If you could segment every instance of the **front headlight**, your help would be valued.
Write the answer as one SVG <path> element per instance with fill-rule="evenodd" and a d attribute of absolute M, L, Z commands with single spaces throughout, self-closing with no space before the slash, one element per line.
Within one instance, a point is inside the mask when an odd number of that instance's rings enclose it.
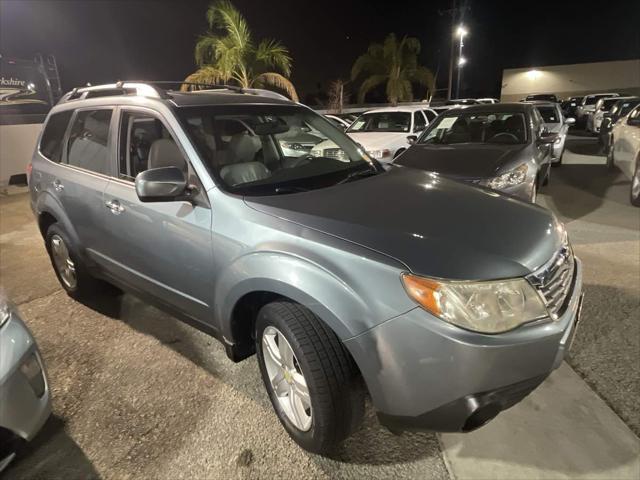
<path fill-rule="evenodd" d="M 388 157 L 391 155 L 391 151 L 387 149 L 384 149 L 380 150 L 375 150 L 367 151 L 368 154 L 372 157 L 378 160 Z"/>
<path fill-rule="evenodd" d="M 522 278 L 496 281 L 478 282 L 468 282 L 436 280 L 404 273 L 401 278 L 405 289 L 409 296 L 425 309 L 439 318 L 462 328 L 482 333 L 494 334 L 511 330 L 525 323 L 549 316 L 546 307 L 534 287 L 526 280 Z"/>
<path fill-rule="evenodd" d="M 523 164 L 515 169 L 505 173 L 490 180 L 487 184 L 487 186 L 494 189 L 499 190 L 510 187 L 515 186 L 524 182 L 526 178 L 527 170 L 527 165 Z"/>

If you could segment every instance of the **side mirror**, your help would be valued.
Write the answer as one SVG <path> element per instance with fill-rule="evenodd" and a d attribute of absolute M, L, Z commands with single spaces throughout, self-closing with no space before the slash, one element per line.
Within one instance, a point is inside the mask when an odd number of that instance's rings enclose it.
<path fill-rule="evenodd" d="M 538 138 L 537 143 L 540 145 L 544 145 L 549 146 L 553 144 L 556 140 L 558 138 L 558 134 L 552 133 L 543 132 L 543 134 Z"/>
<path fill-rule="evenodd" d="M 135 179 L 135 187 L 138 198 L 143 202 L 163 202 L 189 200 L 191 194 L 187 190 L 187 182 L 183 171 L 177 167 L 164 167 L 146 170 L 138 174 Z"/>
<path fill-rule="evenodd" d="M 409 135 L 408 137 L 407 135 L 407 140 L 410 145 L 412 145 L 416 143 L 418 138 L 416 135 Z"/>
<path fill-rule="evenodd" d="M 575 124 L 576 122 L 575 118 L 571 117 L 565 119 L 565 124 L 566 124 L 570 126 Z"/>

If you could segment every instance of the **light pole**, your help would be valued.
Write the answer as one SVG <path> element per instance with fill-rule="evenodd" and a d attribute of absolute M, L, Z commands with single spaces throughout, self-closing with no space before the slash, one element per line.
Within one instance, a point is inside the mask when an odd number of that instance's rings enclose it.
<path fill-rule="evenodd" d="M 466 59 L 462 55 L 463 48 L 464 44 L 464 37 L 469 33 L 463 25 L 457 27 L 456 33 L 459 38 L 459 45 L 458 68 L 457 82 L 456 91 L 456 98 L 460 98 L 460 88 L 462 73 L 462 68 L 466 62 Z"/>

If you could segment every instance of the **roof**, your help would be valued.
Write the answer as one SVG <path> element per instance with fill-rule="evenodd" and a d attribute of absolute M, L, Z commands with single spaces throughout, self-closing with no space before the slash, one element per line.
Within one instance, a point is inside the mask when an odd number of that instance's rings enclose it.
<path fill-rule="evenodd" d="M 413 112 L 421 110 L 427 110 L 432 108 L 427 104 L 423 105 L 410 105 L 406 106 L 386 107 L 368 110 L 363 113 L 373 113 L 394 112 Z"/>
<path fill-rule="evenodd" d="M 202 90 L 204 91 L 184 92 L 168 92 L 171 97 L 171 102 L 179 107 L 192 106 L 219 105 L 257 104 L 272 105 L 295 105 L 293 101 L 286 99 L 263 95 L 259 93 L 241 93 L 225 90 L 214 90 L 210 91 Z"/>
<path fill-rule="evenodd" d="M 448 111 L 452 112 L 464 110 L 465 114 L 468 113 L 478 112 L 487 113 L 507 113 L 528 112 L 533 107 L 532 104 L 523 102 L 514 102 L 510 103 L 488 104 L 483 104 L 464 106 L 464 108 L 454 107 Z"/>

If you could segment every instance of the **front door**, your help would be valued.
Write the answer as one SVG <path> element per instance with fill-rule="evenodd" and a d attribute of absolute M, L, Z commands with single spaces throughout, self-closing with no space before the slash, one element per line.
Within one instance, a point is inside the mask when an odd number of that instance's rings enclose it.
<path fill-rule="evenodd" d="M 157 155 L 168 142 L 175 142 L 175 138 L 157 113 L 144 109 L 121 109 L 119 119 L 118 163 L 119 177 L 111 181 L 104 193 L 105 226 L 108 233 L 108 246 L 101 261 L 108 272 L 135 289 L 151 295 L 161 302 L 177 308 L 184 314 L 201 321 L 210 322 L 210 307 L 213 296 L 213 288 L 211 232 L 212 213 L 203 192 L 196 196 L 194 202 L 180 201 L 144 203 L 139 200 L 135 192 L 134 179 L 137 174 L 147 169 L 168 166 L 166 157 L 161 158 Z M 173 158 L 173 165 L 182 168 L 192 185 L 199 186 L 199 181 L 183 152 L 181 158 Z"/>

